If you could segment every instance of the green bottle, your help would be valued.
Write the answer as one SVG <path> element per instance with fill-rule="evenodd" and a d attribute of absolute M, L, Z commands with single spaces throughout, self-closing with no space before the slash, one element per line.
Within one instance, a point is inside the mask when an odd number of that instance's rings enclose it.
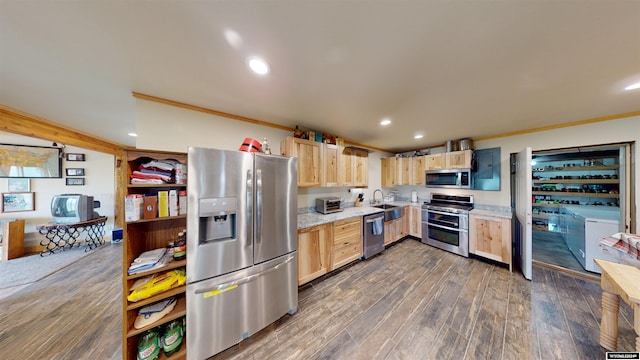
<path fill-rule="evenodd" d="M 137 351 L 137 360 L 155 360 L 159 357 L 161 349 L 161 344 L 160 339 L 159 332 L 158 328 L 154 328 L 145 332 L 139 337 Z"/>
<path fill-rule="evenodd" d="M 163 349 L 166 356 L 170 356 L 179 351 L 183 341 L 183 321 L 181 317 L 168 323 L 164 326 L 163 337 Z"/>

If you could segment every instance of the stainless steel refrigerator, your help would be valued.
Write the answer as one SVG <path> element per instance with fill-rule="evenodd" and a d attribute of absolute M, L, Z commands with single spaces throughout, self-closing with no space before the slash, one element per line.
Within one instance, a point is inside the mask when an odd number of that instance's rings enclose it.
<path fill-rule="evenodd" d="M 273 155 L 190 147 L 188 153 L 187 282 L 187 359 L 205 359 L 237 343 L 262 329 L 287 313 L 294 313 L 297 308 L 297 159 Z"/>

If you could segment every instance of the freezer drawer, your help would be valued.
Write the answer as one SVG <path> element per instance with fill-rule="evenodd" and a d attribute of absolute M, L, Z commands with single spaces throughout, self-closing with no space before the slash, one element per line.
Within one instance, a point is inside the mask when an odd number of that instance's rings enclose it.
<path fill-rule="evenodd" d="M 297 309 L 297 251 L 269 261 L 237 272 L 187 285 L 187 360 L 201 360 L 210 357 L 223 350 L 236 344 L 267 326 L 288 312 L 293 314 Z"/>

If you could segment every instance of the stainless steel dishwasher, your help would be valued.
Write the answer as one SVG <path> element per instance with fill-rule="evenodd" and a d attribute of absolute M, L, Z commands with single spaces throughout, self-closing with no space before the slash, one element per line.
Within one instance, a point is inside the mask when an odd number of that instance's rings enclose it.
<path fill-rule="evenodd" d="M 368 215 L 363 217 L 364 252 L 364 260 L 383 251 L 385 247 L 384 246 L 384 212 L 380 212 Z"/>

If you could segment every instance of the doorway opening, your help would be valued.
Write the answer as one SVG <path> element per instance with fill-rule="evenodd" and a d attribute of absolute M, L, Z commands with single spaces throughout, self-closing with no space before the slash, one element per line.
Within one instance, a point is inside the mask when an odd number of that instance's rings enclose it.
<path fill-rule="evenodd" d="M 631 143 L 620 143 L 536 151 L 532 151 L 532 259 L 535 264 L 589 278 L 599 278 L 600 269 L 593 263 L 593 258 L 603 258 L 613 260 L 600 248 L 599 243 L 602 238 L 618 232 L 627 232 L 636 227 L 631 225 L 632 193 L 634 188 L 631 167 Z"/>

